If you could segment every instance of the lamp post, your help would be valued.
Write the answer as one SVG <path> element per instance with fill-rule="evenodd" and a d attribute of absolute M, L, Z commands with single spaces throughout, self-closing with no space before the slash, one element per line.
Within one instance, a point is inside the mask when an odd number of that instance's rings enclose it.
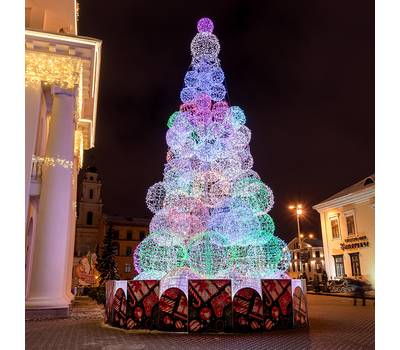
<path fill-rule="evenodd" d="M 291 205 L 290 204 L 289 209 L 292 210 L 296 210 L 297 225 L 298 237 L 299 246 L 300 254 L 300 269 L 301 275 L 303 272 L 301 256 L 302 248 L 303 248 L 302 239 L 304 236 L 305 235 L 301 234 L 300 227 L 300 217 L 303 213 L 302 205 L 300 204 L 295 205 L 297 206 Z"/>

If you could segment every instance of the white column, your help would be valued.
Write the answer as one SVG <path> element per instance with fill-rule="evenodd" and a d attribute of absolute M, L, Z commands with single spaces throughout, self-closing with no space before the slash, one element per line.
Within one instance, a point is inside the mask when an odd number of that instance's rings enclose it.
<path fill-rule="evenodd" d="M 30 191 L 29 189 L 32 166 L 32 157 L 34 153 L 35 149 L 37 133 L 38 123 L 41 107 L 41 102 L 42 88 L 40 84 L 31 84 L 25 87 L 25 219 L 27 219 L 27 215 L 29 199 L 29 195 Z"/>
<path fill-rule="evenodd" d="M 70 228 L 72 189 L 72 168 L 64 167 L 56 162 L 54 165 L 45 164 L 43 169 L 37 229 L 33 252 L 31 281 L 26 302 L 26 308 L 41 309 L 68 308 L 70 301 L 66 294 L 67 280 L 66 272 L 69 261 Z M 51 92 L 53 96 L 53 101 L 49 134 L 46 150 L 46 159 L 57 158 L 73 162 L 74 118 L 75 91 L 61 89 L 53 86 Z"/>

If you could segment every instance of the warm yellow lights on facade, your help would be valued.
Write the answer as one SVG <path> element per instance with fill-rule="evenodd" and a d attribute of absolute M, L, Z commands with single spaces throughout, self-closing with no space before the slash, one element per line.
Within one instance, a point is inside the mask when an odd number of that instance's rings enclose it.
<path fill-rule="evenodd" d="M 72 169 L 73 165 L 72 161 L 61 158 L 59 156 L 53 157 L 43 157 L 35 156 L 35 154 L 32 158 L 34 162 L 38 162 L 44 166 L 50 166 L 55 167 L 57 166 L 62 167 L 68 169 Z"/>
<path fill-rule="evenodd" d="M 70 89 L 76 86 L 81 86 L 82 82 L 82 61 L 80 58 L 39 52 L 26 51 L 25 56 L 25 76 L 26 86 L 30 83 L 39 83 L 43 82 L 50 85 L 57 85 L 63 88 Z"/>

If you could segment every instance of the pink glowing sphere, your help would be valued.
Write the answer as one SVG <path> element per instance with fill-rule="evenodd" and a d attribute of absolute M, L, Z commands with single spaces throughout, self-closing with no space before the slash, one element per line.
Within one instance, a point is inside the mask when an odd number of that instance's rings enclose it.
<path fill-rule="evenodd" d="M 206 18 L 202 18 L 198 21 L 197 26 L 198 32 L 208 33 L 212 33 L 214 27 L 213 23 L 211 19 L 204 17 Z"/>

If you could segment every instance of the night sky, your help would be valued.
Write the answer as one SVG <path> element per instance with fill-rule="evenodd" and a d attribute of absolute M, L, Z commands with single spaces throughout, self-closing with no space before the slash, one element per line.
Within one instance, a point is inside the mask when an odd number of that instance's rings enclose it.
<path fill-rule="evenodd" d="M 214 21 L 214 31 L 221 44 L 220 60 L 225 73 L 230 104 L 240 106 L 246 113 L 248 127 L 252 130 L 251 150 L 255 163 L 254 168 L 275 193 L 275 205 L 270 213 L 277 226 L 276 234 L 286 240 L 293 238 L 296 231 L 295 217 L 286 207 L 291 203 L 302 202 L 308 214 L 301 224 L 304 232 L 320 232 L 319 214 L 310 207 L 374 172 L 374 2 L 369 0 L 335 1 L 310 0 L 306 1 L 281 0 L 269 1 L 205 1 L 121 1 L 80 0 L 79 34 L 103 40 L 95 149 L 85 152 L 85 166 L 97 166 L 103 182 L 104 213 L 136 217 L 152 217 L 151 212 L 146 208 L 145 197 L 147 190 L 153 183 L 161 181 L 167 148 L 165 140 L 166 123 L 170 114 L 179 108 L 179 96 L 185 74 L 190 64 L 190 43 L 196 32 L 197 19 L 207 16 Z"/>

